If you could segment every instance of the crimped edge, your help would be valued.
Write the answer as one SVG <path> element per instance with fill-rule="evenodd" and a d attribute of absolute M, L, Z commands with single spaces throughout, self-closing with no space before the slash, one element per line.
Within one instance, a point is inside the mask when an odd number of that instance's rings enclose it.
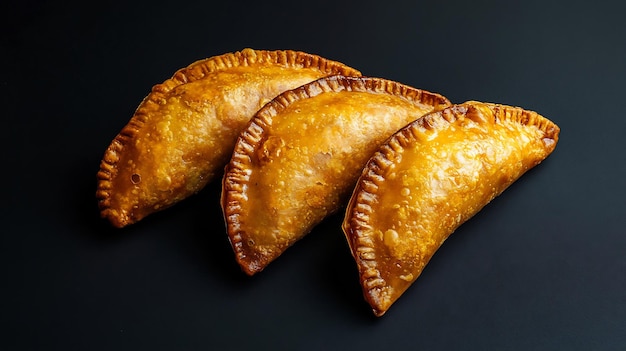
<path fill-rule="evenodd" d="M 104 153 L 97 176 L 97 187 L 96 196 L 102 218 L 107 218 L 116 227 L 122 227 L 138 220 L 123 216 L 111 207 L 111 201 L 112 183 L 117 174 L 117 163 L 125 147 L 136 135 L 150 117 L 151 112 L 158 109 L 161 101 L 165 99 L 167 93 L 178 86 L 202 79 L 212 73 L 239 66 L 252 66 L 270 63 L 290 67 L 316 68 L 331 75 L 337 74 L 359 76 L 360 72 L 340 62 L 327 59 L 320 56 L 299 51 L 287 50 L 256 50 L 247 48 L 237 52 L 228 53 L 196 61 L 188 66 L 175 72 L 172 77 L 160 84 L 155 85 L 139 105 L 131 119 L 115 137 Z"/>
<path fill-rule="evenodd" d="M 529 126 L 535 126 L 544 133 L 543 141 L 550 149 L 550 154 L 556 145 L 560 130 L 556 124 L 535 112 L 521 108 L 499 104 L 469 101 L 462 104 L 454 105 L 439 111 L 434 111 L 410 123 L 391 136 L 387 141 L 383 143 L 366 164 L 350 198 L 342 225 L 342 229 L 359 270 L 360 281 L 365 299 L 370 305 L 374 314 L 379 317 L 383 315 L 393 303 L 383 291 L 388 288 L 386 281 L 382 278 L 377 262 L 376 252 L 372 238 L 365 234 L 371 232 L 372 227 L 369 222 L 376 203 L 378 190 L 384 179 L 384 175 L 405 148 L 415 141 L 424 130 L 444 129 L 461 118 L 465 118 L 474 108 L 485 107 L 492 111 L 495 124 L 504 121 L 510 121 Z"/>
<path fill-rule="evenodd" d="M 260 109 L 240 135 L 235 147 L 230 161 L 225 169 L 222 185 L 221 203 L 228 236 L 237 260 L 243 269 L 248 275 L 252 275 L 264 269 L 249 259 L 243 244 L 242 230 L 240 226 L 240 215 L 245 209 L 245 204 L 247 200 L 244 190 L 249 182 L 251 173 L 250 166 L 253 152 L 263 139 L 264 131 L 271 126 L 273 117 L 279 113 L 295 101 L 310 98 L 326 92 L 355 91 L 383 93 L 402 97 L 408 100 L 423 104 L 430 105 L 436 108 L 450 105 L 449 100 L 442 95 L 415 88 L 393 81 L 380 78 L 366 77 L 350 77 L 338 75 L 319 79 L 279 95 Z"/>

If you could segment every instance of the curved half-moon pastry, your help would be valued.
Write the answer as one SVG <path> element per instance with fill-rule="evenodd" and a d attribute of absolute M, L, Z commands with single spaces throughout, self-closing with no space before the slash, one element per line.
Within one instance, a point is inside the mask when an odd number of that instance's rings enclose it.
<path fill-rule="evenodd" d="M 129 122 L 114 139 L 104 154 L 98 174 L 97 196 L 102 217 L 108 218 L 115 227 L 122 227 L 135 222 L 156 211 L 166 208 L 199 191 L 217 174 L 221 173 L 231 154 L 238 135 L 255 112 L 264 104 L 280 93 L 325 76 L 338 74 L 360 76 L 360 72 L 338 62 L 328 60 L 318 56 L 296 51 L 266 51 L 247 49 L 239 52 L 226 54 L 198 61 L 176 72 L 173 77 L 155 86 L 139 106 Z"/>
<path fill-rule="evenodd" d="M 254 116 L 239 138 L 223 178 L 222 207 L 230 241 L 242 270 L 251 275 L 262 270 L 290 246 L 305 235 L 326 216 L 345 205 L 363 166 L 379 145 L 398 129 L 428 112 L 449 105 L 449 101 L 440 95 L 416 89 L 391 81 L 374 78 L 354 78 L 336 76 L 321 79 L 282 94 L 266 105 Z"/>
<path fill-rule="evenodd" d="M 350 200 L 343 224 L 343 229 L 357 265 L 365 298 L 371 306 L 375 315 L 381 316 L 418 277 L 431 257 L 449 235 L 527 171 L 541 162 L 553 151 L 558 140 L 559 127 L 537 113 L 513 107 L 475 102 L 468 102 L 429 114 L 403 128 L 386 141 L 367 163 Z"/>

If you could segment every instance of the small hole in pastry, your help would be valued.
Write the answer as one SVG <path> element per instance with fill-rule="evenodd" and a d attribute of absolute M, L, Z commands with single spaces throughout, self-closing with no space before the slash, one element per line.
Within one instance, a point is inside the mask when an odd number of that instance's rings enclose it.
<path fill-rule="evenodd" d="M 135 173 L 131 175 L 131 181 L 133 184 L 137 184 L 141 182 L 141 176 L 139 174 Z"/>

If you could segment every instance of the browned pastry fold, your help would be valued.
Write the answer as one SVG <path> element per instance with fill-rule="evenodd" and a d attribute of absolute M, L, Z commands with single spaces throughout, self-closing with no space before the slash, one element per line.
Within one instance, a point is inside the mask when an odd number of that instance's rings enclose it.
<path fill-rule="evenodd" d="M 141 103 L 128 123 L 114 139 L 104 154 L 97 177 L 98 181 L 96 194 L 102 217 L 107 218 L 115 227 L 122 227 L 136 222 L 152 213 L 168 207 L 197 192 L 222 171 L 231 154 L 238 135 L 255 112 L 265 103 L 280 93 L 325 76 L 338 74 L 360 76 L 360 72 L 343 64 L 314 55 L 290 50 L 269 51 L 246 49 L 239 52 L 225 54 L 198 61 L 178 71 L 169 79 L 153 87 L 151 92 Z"/>
<path fill-rule="evenodd" d="M 357 265 L 364 295 L 376 316 L 381 316 L 419 276 L 429 260 L 450 234 L 497 196 L 529 169 L 537 165 L 553 151 L 558 140 L 559 127 L 539 114 L 519 108 L 487 103 L 468 102 L 429 114 L 403 128 L 382 145 L 366 165 L 352 195 L 344 220 L 343 229 Z"/>
<path fill-rule="evenodd" d="M 363 166 L 379 145 L 399 128 L 429 112 L 449 105 L 449 101 L 443 96 L 403 85 L 399 83 L 377 78 L 354 78 L 335 76 L 321 79 L 282 94 L 266 105 L 254 116 L 238 140 L 223 179 L 222 206 L 228 233 L 237 260 L 243 271 L 250 275 L 261 271 L 289 247 L 306 234 L 326 216 L 345 205 Z"/>

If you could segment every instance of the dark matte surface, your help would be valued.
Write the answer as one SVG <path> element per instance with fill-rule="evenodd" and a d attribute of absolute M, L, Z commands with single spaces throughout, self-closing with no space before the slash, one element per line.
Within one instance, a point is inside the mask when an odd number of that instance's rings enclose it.
<path fill-rule="evenodd" d="M 227 1 L 118 3 L 105 2 L 64 5 L 47 0 L 2 4 L 0 99 L 3 119 L 3 196 L 0 254 L 1 279 L 0 348 L 4 350 L 60 349 L 65 350 L 375 349 L 396 350 L 626 350 L 626 177 L 624 95 L 626 76 L 626 26 L 620 1 L 521 1 L 511 5 L 485 1 L 424 2 L 362 1 L 353 3 L 320 0 L 309 4 Z M 384 317 L 375 319 L 362 297 L 354 264 L 340 229 L 341 215 L 331 217 L 256 277 L 249 278 L 239 271 L 227 240 L 219 206 L 219 184 L 213 184 L 197 196 L 126 229 L 115 230 L 97 216 L 94 180 L 102 153 L 152 86 L 192 61 L 245 48 L 298 49 L 341 61 L 371 76 L 382 77 L 440 93 L 457 103 L 471 99 L 516 105 L 535 110 L 556 122 L 563 129 L 556 151 L 451 236 L 429 264 L 421 277 Z"/>

